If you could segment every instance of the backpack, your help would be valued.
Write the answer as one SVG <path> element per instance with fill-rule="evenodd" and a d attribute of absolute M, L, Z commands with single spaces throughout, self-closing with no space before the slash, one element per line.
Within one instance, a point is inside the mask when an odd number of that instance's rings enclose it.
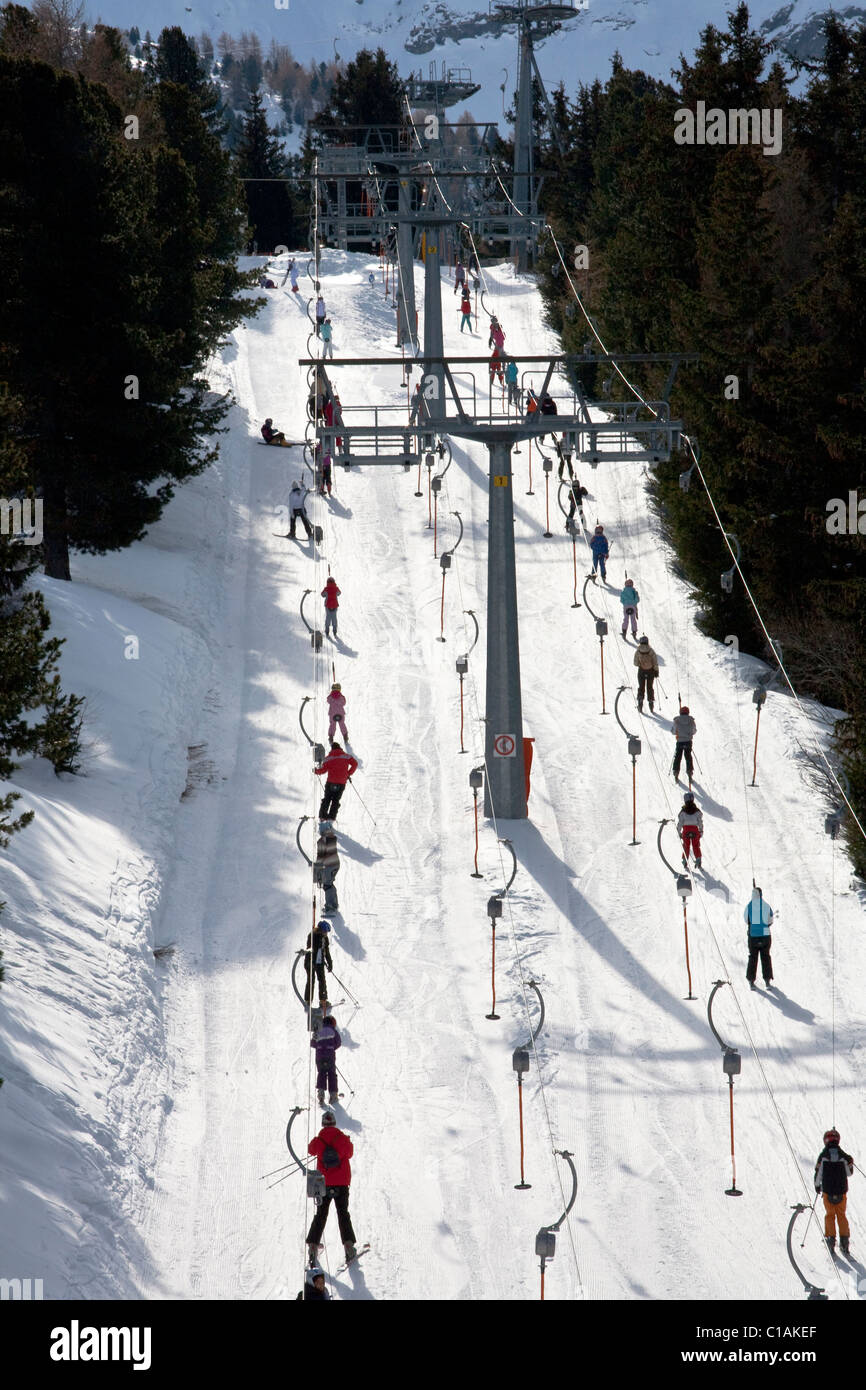
<path fill-rule="evenodd" d="M 321 1157 L 322 1167 L 327 1170 L 332 1170 L 339 1167 L 342 1160 L 337 1150 L 333 1145 L 327 1144 Z"/>

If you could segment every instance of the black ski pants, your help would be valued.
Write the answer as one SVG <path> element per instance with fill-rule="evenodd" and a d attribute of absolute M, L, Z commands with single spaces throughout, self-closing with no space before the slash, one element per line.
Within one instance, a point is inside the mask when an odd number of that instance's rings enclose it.
<path fill-rule="evenodd" d="M 653 671 L 648 671 L 638 667 L 638 692 L 637 696 L 639 705 L 642 705 L 646 696 L 651 707 L 654 703 L 654 685 L 655 675 Z"/>
<path fill-rule="evenodd" d="M 314 1215 L 307 1238 L 307 1243 L 319 1244 L 328 1218 L 331 1202 L 335 1205 L 338 1217 L 340 1237 L 344 1244 L 348 1242 L 355 1244 L 356 1239 L 349 1211 L 349 1186 L 329 1186 L 326 1190 L 326 1195 Z"/>
<path fill-rule="evenodd" d="M 345 784 L 338 784 L 330 782 L 326 782 L 323 795 L 318 814 L 320 820 L 331 820 L 337 817 L 342 795 L 345 789 Z"/>
<path fill-rule="evenodd" d="M 297 520 L 300 519 L 306 531 L 308 537 L 312 537 L 312 527 L 305 510 L 297 511 L 292 510 L 290 518 L 290 537 L 294 539 Z"/>
<path fill-rule="evenodd" d="M 321 963 L 312 967 L 312 971 L 318 984 L 319 1004 L 328 998 L 326 979 L 325 964 Z M 310 1003 L 312 990 L 311 971 L 309 956 L 305 960 L 305 970 L 307 978 L 304 994 L 305 1003 Z"/>
<path fill-rule="evenodd" d="M 675 777 L 679 775 L 681 764 L 684 756 L 688 775 L 691 778 L 693 774 L 692 744 L 691 740 L 683 742 L 677 741 L 673 765 L 673 773 Z"/>
<path fill-rule="evenodd" d="M 763 977 L 765 984 L 771 983 L 773 978 L 773 970 L 770 952 L 772 937 L 768 936 L 763 938 L 748 938 L 749 954 L 746 976 L 749 982 L 754 984 L 756 977 L 758 960 L 760 956 Z"/>

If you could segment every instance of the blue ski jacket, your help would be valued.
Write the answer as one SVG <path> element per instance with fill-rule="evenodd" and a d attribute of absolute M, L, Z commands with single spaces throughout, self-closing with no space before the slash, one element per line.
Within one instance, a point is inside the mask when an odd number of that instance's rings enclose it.
<path fill-rule="evenodd" d="M 603 535 L 593 535 L 590 541 L 590 548 L 594 557 L 606 557 L 609 552 L 609 546 L 607 538 Z"/>

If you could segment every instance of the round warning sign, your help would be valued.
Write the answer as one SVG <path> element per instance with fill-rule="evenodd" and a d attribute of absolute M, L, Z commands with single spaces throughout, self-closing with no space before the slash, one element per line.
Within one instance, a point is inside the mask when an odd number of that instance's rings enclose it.
<path fill-rule="evenodd" d="M 515 737 L 511 734 L 499 734 L 494 736 L 493 746 L 494 756 L 501 757 L 512 757 L 516 756 L 516 742 Z"/>

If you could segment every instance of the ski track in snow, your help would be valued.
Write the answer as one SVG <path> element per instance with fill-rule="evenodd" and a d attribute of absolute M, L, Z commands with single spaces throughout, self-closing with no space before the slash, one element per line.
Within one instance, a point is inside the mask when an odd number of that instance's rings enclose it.
<path fill-rule="evenodd" d="M 480 880 L 472 880 L 473 812 L 467 772 L 482 759 L 486 581 L 486 453 L 457 441 L 439 504 L 440 551 L 456 539 L 455 509 L 466 529 L 445 587 L 445 643 L 438 643 L 441 575 L 413 469 L 335 469 L 333 498 L 308 500 L 325 534 L 322 550 L 273 536 L 302 452 L 261 448 L 257 429 L 270 412 L 293 439 L 304 433 L 308 321 L 299 302 L 278 290 L 262 314 L 236 333 L 214 368 L 213 385 L 236 395 L 218 465 L 177 499 L 148 539 L 155 546 L 182 514 L 191 558 L 181 602 L 156 587 L 133 546 L 123 591 L 166 623 L 184 622 L 196 661 L 168 673 L 160 696 L 206 769 L 175 802 L 184 776 L 170 747 L 150 783 L 130 783 L 129 824 L 160 825 L 160 834 L 115 848 L 92 872 L 106 882 L 102 952 L 118 972 L 101 1018 L 97 978 L 87 1024 L 108 1097 L 97 1181 L 86 1192 L 74 1133 L 66 1201 L 88 1230 L 63 1256 L 68 1293 L 168 1298 L 293 1298 L 302 1281 L 309 1208 L 297 1173 L 272 1187 L 261 1176 L 288 1160 L 283 1135 L 292 1106 L 310 1107 L 293 1128 L 299 1153 L 318 1126 L 305 1017 L 290 988 L 290 968 L 311 924 L 310 872 L 294 846 L 299 816 L 315 817 L 321 788 L 297 720 L 301 699 L 315 740 L 326 741 L 325 696 L 333 675 L 343 683 L 360 799 L 347 787 L 337 821 L 342 860 L 332 942 L 335 971 L 361 1003 L 336 1010 L 342 1034 L 339 1122 L 355 1142 L 351 1210 L 359 1243 L 373 1242 L 364 1261 L 330 1280 L 338 1298 L 515 1300 L 538 1297 L 535 1232 L 560 1217 L 571 1182 L 557 1148 L 573 1152 L 579 1193 L 546 1276 L 547 1299 L 800 1298 L 783 1246 L 791 1202 L 811 1198 L 811 1165 L 830 1116 L 830 843 L 823 833 L 824 806 L 803 775 L 804 721 L 791 700 L 771 691 L 763 712 L 757 787 L 750 788 L 755 663 L 703 637 L 648 506 L 642 464 L 585 467 L 587 525 L 600 517 L 612 542 L 608 588 L 589 586 L 589 602 L 610 621 L 605 654 L 606 716 L 600 714 L 599 646 L 587 607 L 572 609 L 572 548 L 551 488 L 552 539 L 545 540 L 545 484 L 536 448 L 529 497 L 526 443 L 513 461 L 525 734 L 535 737 L 530 820 L 497 825 L 513 842 L 519 868 L 497 931 L 497 1023 L 490 1020 L 490 928 L 485 904 L 511 871 L 491 823 L 481 819 Z M 861 908 L 842 855 L 836 860 L 836 1116 L 844 1140 L 863 1130 L 863 1029 L 856 993 L 866 962 Z M 697 794 L 705 813 L 704 866 L 688 908 L 693 1001 L 687 1001 L 681 902 L 654 845 L 660 818 L 675 816 L 683 794 L 669 775 L 676 690 L 696 714 Z M 325 250 L 321 273 L 339 357 L 393 350 L 393 311 L 366 281 L 371 258 Z M 530 283 L 505 265 L 486 272 L 511 353 L 557 349 Z M 632 642 L 621 641 L 619 589 L 627 569 L 641 593 L 640 622 L 661 657 L 664 692 L 654 717 L 636 712 Z M 772 947 L 780 994 L 747 990 L 742 912 L 754 873 L 779 915 Z M 731 1201 L 727 1086 L 705 1015 L 710 984 L 729 973 L 732 985 L 717 994 L 716 1024 L 744 1057 L 735 1092 L 740 1197 Z M 547 1015 L 523 1090 L 528 1191 L 520 1192 L 516 1084 L 510 1058 L 538 1019 L 530 978 L 543 990 Z M 342 589 L 338 636 L 316 661 L 297 609 L 304 589 L 318 625 L 328 567 Z M 401 396 L 396 372 L 334 368 L 343 406 Z M 125 922 L 142 922 L 177 951 L 154 983 L 145 955 L 126 944 Z M 612 703 L 622 683 L 621 718 L 644 741 L 637 767 L 639 844 L 632 847 L 631 769 Z M 465 757 L 459 754 L 459 691 L 453 661 L 472 641 L 466 607 L 482 624 L 465 687 Z M 843 1298 L 814 1230 L 801 1257 L 808 1275 Z M 69 1123 L 68 1108 L 46 1096 L 46 1116 L 30 1119 L 33 1144 Z M 442 285 L 447 352 L 476 352 L 461 339 L 448 285 Z M 92 586 L 118 584 L 117 571 L 92 558 L 81 569 Z M 748 1040 L 753 1040 L 794 1149 L 790 1156 Z M 330 1272 L 344 1263 L 333 1212 L 323 1259 Z M 662 840 L 672 864 L 680 863 L 674 828 Z M 582 586 L 588 555 L 581 537 L 576 560 Z M 300 832 L 310 853 L 315 819 Z"/>

